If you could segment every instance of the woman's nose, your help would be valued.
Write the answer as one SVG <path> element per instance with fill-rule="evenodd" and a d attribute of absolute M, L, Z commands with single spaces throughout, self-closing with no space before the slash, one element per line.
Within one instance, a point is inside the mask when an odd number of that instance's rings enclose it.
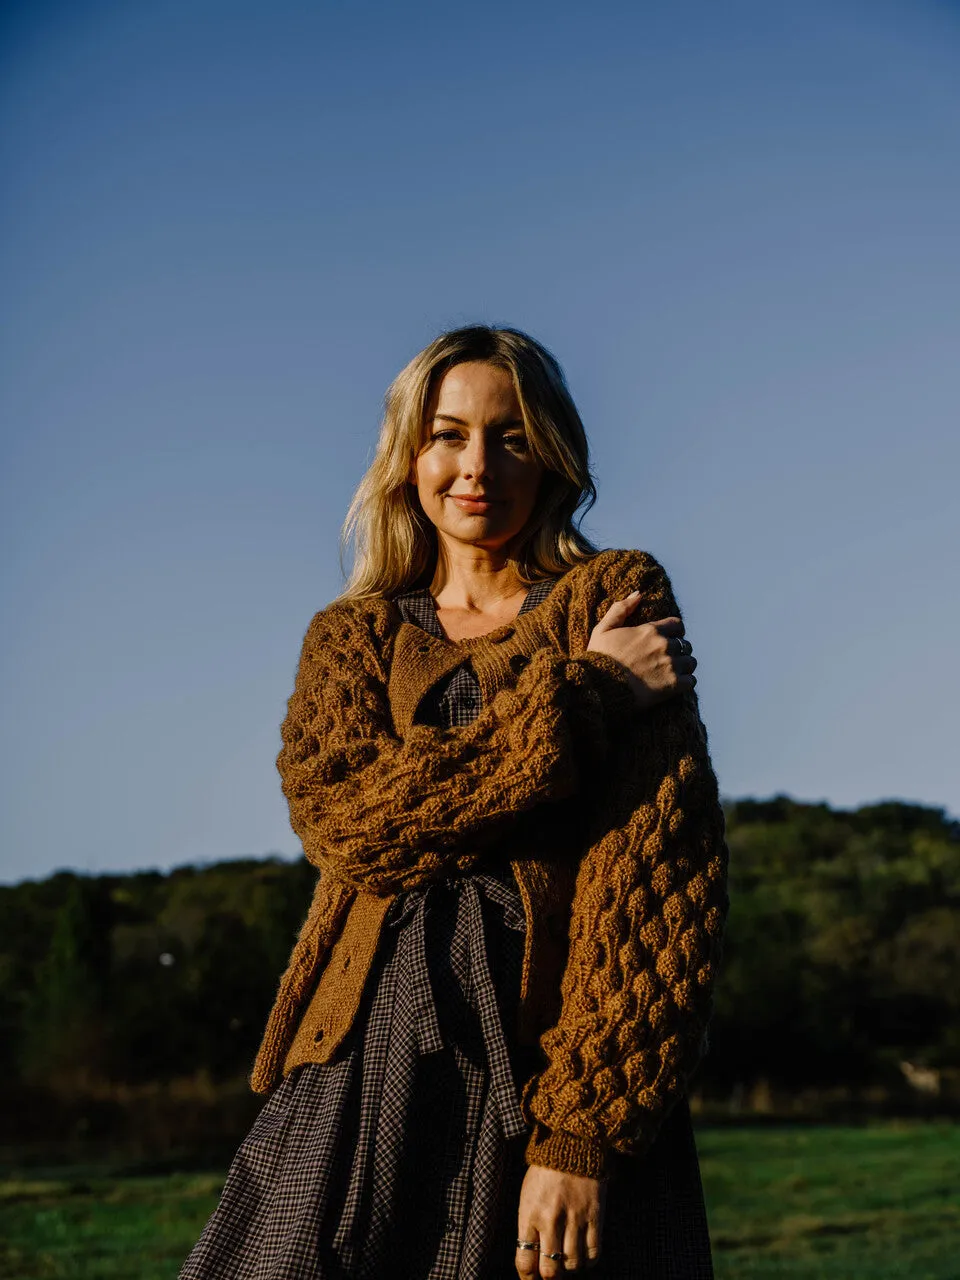
<path fill-rule="evenodd" d="M 491 470 L 492 458 L 489 450 L 483 445 L 479 443 L 472 443 L 461 453 L 461 474 L 466 478 L 478 478 L 487 476 Z"/>

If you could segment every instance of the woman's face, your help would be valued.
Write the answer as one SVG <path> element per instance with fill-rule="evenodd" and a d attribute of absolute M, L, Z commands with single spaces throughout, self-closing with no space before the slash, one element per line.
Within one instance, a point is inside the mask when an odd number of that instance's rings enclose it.
<path fill-rule="evenodd" d="M 512 376 L 506 369 L 484 362 L 467 362 L 456 365 L 443 376 L 428 407 L 424 443 L 411 466 L 409 481 L 416 486 L 424 512 L 437 528 L 439 538 L 504 552 L 511 540 L 522 531 L 535 505 L 543 466 L 532 457 Z M 486 504 L 470 503 L 460 499 L 482 496 Z"/>

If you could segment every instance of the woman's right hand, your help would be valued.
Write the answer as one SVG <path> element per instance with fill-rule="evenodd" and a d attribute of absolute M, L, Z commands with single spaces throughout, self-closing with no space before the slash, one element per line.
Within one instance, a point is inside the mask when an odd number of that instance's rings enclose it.
<path fill-rule="evenodd" d="M 586 650 L 605 653 L 622 663 L 628 670 L 628 680 L 642 708 L 646 709 L 679 693 L 692 690 L 697 682 L 693 672 L 697 665 L 689 642 L 683 642 L 684 626 L 681 618 L 669 617 L 649 623 L 631 624 L 630 617 L 641 597 L 638 591 L 613 603 L 591 632 Z"/>

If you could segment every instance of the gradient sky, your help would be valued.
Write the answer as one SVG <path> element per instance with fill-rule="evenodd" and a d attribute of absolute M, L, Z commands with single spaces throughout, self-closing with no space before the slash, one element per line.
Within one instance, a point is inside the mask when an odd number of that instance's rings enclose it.
<path fill-rule="evenodd" d="M 960 9 L 924 2 L 686 3 L 368 4 L 35 0 L 4 5 L 0 34 L 3 491 L 2 880 L 44 876 L 55 868 L 131 869 L 296 850 L 273 762 L 303 633 L 311 616 L 341 589 L 337 536 L 352 493 L 372 455 L 386 383 L 440 329 L 476 319 L 525 327 L 557 353 L 589 429 L 600 496 L 583 528 L 600 546 L 644 547 L 668 567 L 699 659 L 699 694 L 724 795 L 780 793 L 845 806 L 896 797 L 960 810 L 958 735 L 960 286 Z"/>

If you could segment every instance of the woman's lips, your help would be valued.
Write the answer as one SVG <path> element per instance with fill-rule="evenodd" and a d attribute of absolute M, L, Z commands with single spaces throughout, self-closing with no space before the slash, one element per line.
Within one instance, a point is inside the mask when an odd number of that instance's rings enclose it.
<path fill-rule="evenodd" d="M 453 501 L 463 510 L 477 513 L 484 512 L 491 509 L 498 504 L 496 502 L 486 499 L 476 499 L 450 495 Z"/>

